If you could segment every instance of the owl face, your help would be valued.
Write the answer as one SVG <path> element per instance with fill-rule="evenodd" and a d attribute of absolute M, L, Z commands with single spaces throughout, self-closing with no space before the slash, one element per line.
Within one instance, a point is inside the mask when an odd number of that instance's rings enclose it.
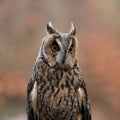
<path fill-rule="evenodd" d="M 69 33 L 61 33 L 56 30 L 52 25 L 51 23 L 48 23 L 46 27 L 46 28 L 48 35 L 43 39 L 41 48 L 40 52 L 41 52 L 40 56 L 50 65 L 48 66 L 54 67 L 58 69 L 65 69 L 72 68 L 74 66 L 76 59 L 76 45 L 77 41 L 75 37 L 75 26 L 74 28 L 73 23 L 71 29 Z"/>

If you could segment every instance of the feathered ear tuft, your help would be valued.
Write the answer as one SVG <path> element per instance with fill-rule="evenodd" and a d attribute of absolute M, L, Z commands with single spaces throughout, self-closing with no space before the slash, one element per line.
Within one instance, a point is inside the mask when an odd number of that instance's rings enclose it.
<path fill-rule="evenodd" d="M 54 27 L 53 27 L 51 22 L 48 22 L 46 26 L 46 30 L 48 34 L 52 34 L 57 32 L 56 31 Z"/>
<path fill-rule="evenodd" d="M 76 35 L 76 29 L 73 23 L 71 21 L 71 28 L 69 33 L 74 36 Z"/>

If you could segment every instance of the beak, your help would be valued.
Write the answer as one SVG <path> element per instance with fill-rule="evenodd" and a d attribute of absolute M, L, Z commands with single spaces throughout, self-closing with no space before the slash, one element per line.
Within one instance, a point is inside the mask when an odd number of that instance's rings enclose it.
<path fill-rule="evenodd" d="M 61 62 L 63 64 L 64 64 L 66 59 L 66 50 L 63 54 L 63 56 Z"/>

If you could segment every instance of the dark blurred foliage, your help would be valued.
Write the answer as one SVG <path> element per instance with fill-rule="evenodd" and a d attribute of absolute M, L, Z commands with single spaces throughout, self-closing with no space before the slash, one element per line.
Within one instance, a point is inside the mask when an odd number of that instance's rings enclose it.
<path fill-rule="evenodd" d="M 0 0 L 0 107 L 0 114 L 4 113 L 3 112 L 3 107 L 6 116 L 10 110 L 16 111 L 16 107 L 20 113 L 21 109 L 25 112 L 26 89 L 27 83 L 31 75 L 32 70 L 40 45 L 41 40 L 46 34 L 45 30 L 45 26 L 48 21 L 51 21 L 56 28 L 60 31 L 65 32 L 69 31 L 71 21 L 74 22 L 77 29 L 77 37 L 79 42 L 78 49 L 78 60 L 82 70 L 88 89 L 90 100 L 92 106 L 93 116 L 93 120 L 119 120 L 120 106 L 120 95 L 119 91 L 120 87 L 120 4 L 119 0 L 53 0 L 49 1 L 41 0 Z M 15 102 L 16 106 L 13 105 Z M 23 108 L 20 107 L 23 105 Z"/>

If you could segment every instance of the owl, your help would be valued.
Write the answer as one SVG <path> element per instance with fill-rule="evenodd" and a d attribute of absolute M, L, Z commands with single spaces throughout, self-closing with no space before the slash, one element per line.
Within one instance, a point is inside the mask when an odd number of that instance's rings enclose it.
<path fill-rule="evenodd" d="M 47 35 L 43 39 L 41 45 L 33 70 L 31 78 L 28 83 L 27 90 L 27 120 L 91 120 L 91 110 L 88 97 L 87 89 L 79 68 L 77 60 L 77 47 L 78 43 L 77 39 L 75 35 L 76 33 L 76 29 L 72 22 L 71 24 L 71 28 L 69 32 L 67 33 L 63 33 L 54 28 L 50 21 L 46 26 Z"/>

